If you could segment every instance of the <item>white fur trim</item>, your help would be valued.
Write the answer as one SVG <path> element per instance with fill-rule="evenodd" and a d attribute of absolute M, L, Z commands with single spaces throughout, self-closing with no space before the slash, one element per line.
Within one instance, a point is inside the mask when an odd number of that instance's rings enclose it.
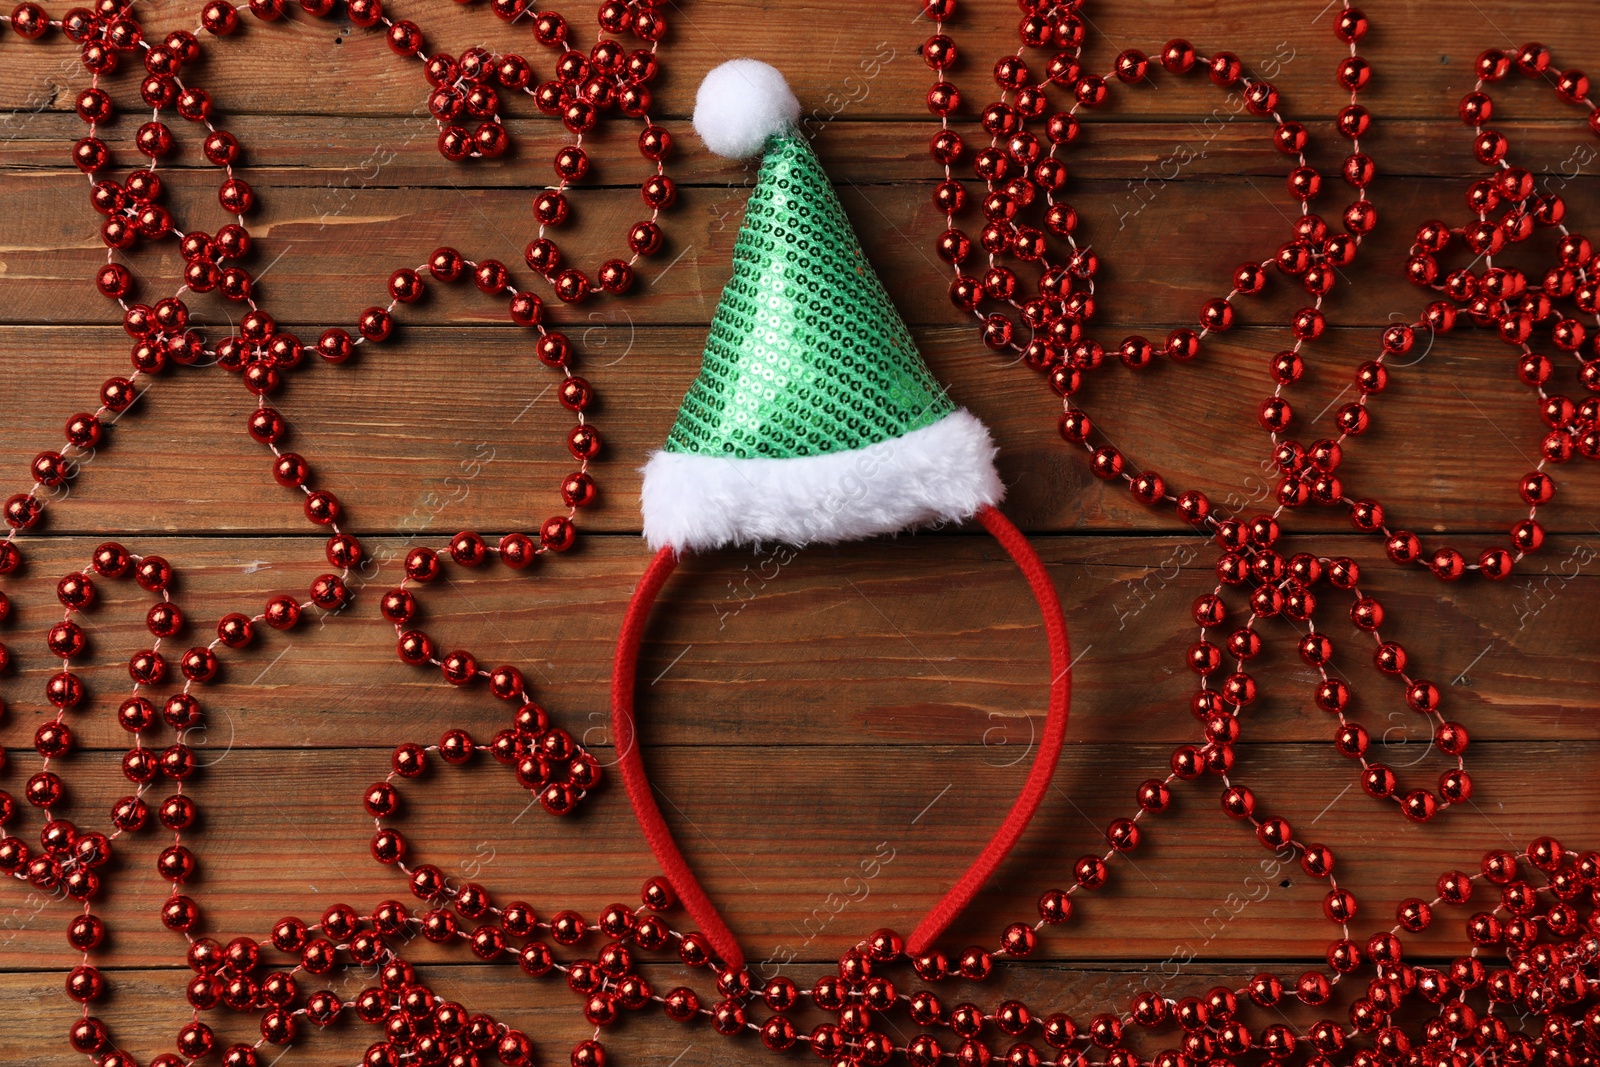
<path fill-rule="evenodd" d="M 859 449 L 804 457 L 739 459 L 660 451 L 653 453 L 645 466 L 641 498 L 645 538 L 652 548 L 671 546 L 679 553 L 712 549 L 732 544 L 783 543 L 794 545 L 840 542 L 893 533 L 935 522 L 967 520 L 983 506 L 998 503 L 1005 492 L 993 464 L 997 449 L 983 423 L 963 408 L 936 422 L 893 439 Z"/>
<path fill-rule="evenodd" d="M 760 155 L 769 139 L 795 125 L 800 117 L 801 107 L 781 73 L 772 66 L 754 59 L 742 58 L 725 62 L 709 72 L 699 87 L 693 117 L 694 128 L 711 152 L 724 157 L 742 159 Z"/>

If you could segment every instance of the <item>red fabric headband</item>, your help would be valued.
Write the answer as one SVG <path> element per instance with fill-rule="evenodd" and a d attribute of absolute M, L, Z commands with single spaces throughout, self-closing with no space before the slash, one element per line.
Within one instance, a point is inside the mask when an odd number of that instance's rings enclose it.
<path fill-rule="evenodd" d="M 1055 588 L 1037 556 L 1021 532 L 994 508 L 985 506 L 976 516 L 1019 566 L 1030 585 L 1043 616 L 1050 654 L 1052 678 L 1049 707 L 1043 736 L 1023 789 L 1002 824 L 970 867 L 919 924 L 906 944 L 910 955 L 924 953 L 971 900 L 1021 836 L 1042 801 L 1056 767 L 1066 731 L 1070 698 L 1070 652 L 1067 632 Z M 721 960 L 736 971 L 744 965 L 744 953 L 685 860 L 656 804 L 636 739 L 634 704 L 636 670 L 641 641 L 655 600 L 676 566 L 675 552 L 665 547 L 654 557 L 636 589 L 625 616 L 616 651 L 612 684 L 612 734 L 619 753 L 618 764 L 634 813 L 663 872 Z"/>

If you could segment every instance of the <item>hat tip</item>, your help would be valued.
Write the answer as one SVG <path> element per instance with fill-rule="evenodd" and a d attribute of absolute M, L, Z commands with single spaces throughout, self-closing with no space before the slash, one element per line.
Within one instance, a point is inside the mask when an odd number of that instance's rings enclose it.
<path fill-rule="evenodd" d="M 726 61 L 709 72 L 699 87 L 693 118 L 694 128 L 711 152 L 729 158 L 744 159 L 759 155 L 771 138 L 795 126 L 800 117 L 800 105 L 780 71 L 766 63 L 748 57 Z"/>

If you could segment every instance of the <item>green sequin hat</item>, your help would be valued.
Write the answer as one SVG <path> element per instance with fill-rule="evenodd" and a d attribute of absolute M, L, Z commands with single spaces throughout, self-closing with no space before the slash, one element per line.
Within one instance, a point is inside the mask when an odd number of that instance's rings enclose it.
<path fill-rule="evenodd" d="M 740 58 L 713 69 L 699 88 L 694 127 L 712 151 L 732 158 L 763 157 L 734 250 L 734 269 L 714 315 L 700 373 L 688 391 L 664 449 L 652 455 L 644 469 L 642 504 L 645 536 L 653 547 L 671 546 L 680 553 L 735 544 L 840 542 L 970 517 L 1003 496 L 988 430 L 970 413 L 955 406 L 932 375 L 868 261 L 821 165 L 796 125 L 801 110 L 780 73 L 762 62 Z"/>

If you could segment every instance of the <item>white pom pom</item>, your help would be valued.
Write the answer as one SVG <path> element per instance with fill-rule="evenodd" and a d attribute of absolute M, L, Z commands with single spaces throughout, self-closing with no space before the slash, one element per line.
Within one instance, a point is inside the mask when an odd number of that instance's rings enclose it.
<path fill-rule="evenodd" d="M 754 59 L 742 58 L 723 63 L 708 73 L 699 87 L 693 119 L 694 128 L 711 152 L 724 157 L 742 159 L 759 155 L 770 138 L 794 126 L 799 120 L 801 108 L 781 73 L 772 66 Z"/>

